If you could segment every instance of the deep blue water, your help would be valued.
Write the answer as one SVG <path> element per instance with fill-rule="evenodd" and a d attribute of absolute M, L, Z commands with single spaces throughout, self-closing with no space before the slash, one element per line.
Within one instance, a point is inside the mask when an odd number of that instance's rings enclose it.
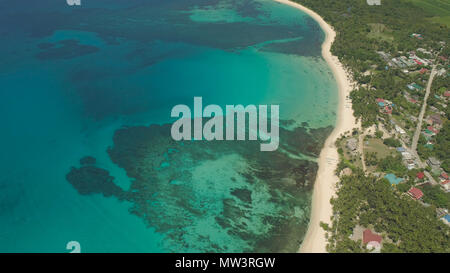
<path fill-rule="evenodd" d="M 318 24 L 302 12 L 269 0 L 185 0 L 181 1 L 131 0 L 82 0 L 82 7 L 70 7 L 63 1 L 10 1 L 0 0 L 0 122 L 1 126 L 0 181 L 0 252 L 66 252 L 67 241 L 79 241 L 83 252 L 254 251 L 293 251 L 304 235 L 309 220 L 310 200 L 317 151 L 334 122 L 337 103 L 336 86 L 330 70 L 319 54 L 324 35 Z M 290 131 L 280 137 L 283 148 L 274 157 L 273 166 L 279 165 L 288 168 L 275 176 L 271 169 L 270 155 L 253 154 L 251 145 L 221 146 L 173 146 L 156 127 L 140 130 L 138 126 L 160 125 L 171 121 L 170 110 L 176 104 L 192 105 L 194 96 L 202 96 L 205 104 L 280 104 L 281 117 Z M 73 170 L 84 170 L 78 161 L 87 155 L 96 158 L 95 170 L 106 170 L 119 188 L 128 194 L 107 196 L 114 187 L 109 184 L 99 188 L 86 186 L 87 194 L 80 187 L 86 181 L 96 180 L 98 176 L 86 176 L 74 182 L 66 177 Z M 282 243 L 272 249 L 275 239 Z M 282 244 L 293 240 L 294 245 Z"/>

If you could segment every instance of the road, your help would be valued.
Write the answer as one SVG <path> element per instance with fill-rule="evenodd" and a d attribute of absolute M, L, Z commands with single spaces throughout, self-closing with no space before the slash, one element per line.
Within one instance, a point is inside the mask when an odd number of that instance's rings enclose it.
<path fill-rule="evenodd" d="M 415 133 L 413 137 L 411 148 L 407 150 L 416 158 L 416 162 L 418 163 L 420 168 L 425 168 L 426 164 L 421 160 L 417 152 L 417 146 L 418 142 L 422 129 L 422 124 L 424 115 L 426 111 L 427 104 L 427 100 L 431 91 L 431 88 L 433 80 L 436 74 L 436 65 L 434 65 L 431 72 L 429 80 L 427 85 L 426 92 L 420 114 L 419 115 L 418 122 Z M 437 183 L 433 177 L 427 171 L 423 171 L 425 175 L 431 183 L 432 184 L 437 184 Z"/>
<path fill-rule="evenodd" d="M 418 122 L 415 133 L 413 137 L 412 145 L 411 146 L 411 150 L 416 151 L 417 151 L 417 145 L 422 129 L 422 124 L 427 105 L 427 100 L 429 96 L 430 93 L 433 80 L 436 74 L 436 65 L 434 65 L 431 72 L 429 80 L 427 86 L 423 104 L 419 115 Z"/>

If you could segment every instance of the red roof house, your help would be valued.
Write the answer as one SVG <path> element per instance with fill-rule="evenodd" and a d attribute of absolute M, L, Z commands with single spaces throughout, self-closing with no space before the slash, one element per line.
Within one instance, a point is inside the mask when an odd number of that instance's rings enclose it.
<path fill-rule="evenodd" d="M 382 239 L 382 236 L 378 235 L 374 233 L 369 229 L 365 229 L 363 233 L 363 244 L 366 244 L 370 242 L 376 242 L 381 243 Z"/>
<path fill-rule="evenodd" d="M 413 187 L 408 191 L 408 194 L 413 198 L 417 200 L 418 200 L 423 197 L 423 193 L 420 189 Z"/>
<path fill-rule="evenodd" d="M 446 91 L 444 94 L 445 97 L 450 97 L 450 91 Z"/>
<path fill-rule="evenodd" d="M 423 74 L 426 73 L 428 70 L 429 69 L 423 68 L 419 71 L 422 75 Z"/>
<path fill-rule="evenodd" d="M 424 173 L 423 172 L 419 172 L 418 174 L 417 172 L 417 178 L 419 179 L 423 179 L 424 177 Z"/>
<path fill-rule="evenodd" d="M 428 126 L 427 129 L 436 134 L 440 133 L 439 132 L 439 130 L 438 130 L 432 126 Z"/>
<path fill-rule="evenodd" d="M 376 102 L 384 102 L 384 99 L 380 98 L 378 98 L 377 97 Z"/>
<path fill-rule="evenodd" d="M 393 109 L 391 109 L 393 108 L 389 106 L 385 106 L 385 112 L 388 114 L 392 114 Z"/>
<path fill-rule="evenodd" d="M 423 65 L 424 64 L 416 59 L 413 60 L 419 65 Z"/>
<path fill-rule="evenodd" d="M 449 178 L 448 174 L 446 172 L 442 172 L 441 175 L 441 177 L 445 179 L 446 180 L 450 179 Z"/>

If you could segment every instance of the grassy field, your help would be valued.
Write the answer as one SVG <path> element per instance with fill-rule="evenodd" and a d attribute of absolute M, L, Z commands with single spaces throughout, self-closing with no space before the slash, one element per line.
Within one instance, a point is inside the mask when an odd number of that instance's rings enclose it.
<path fill-rule="evenodd" d="M 450 0 L 406 0 L 404 1 L 410 2 L 417 6 L 421 8 L 427 13 L 430 15 L 432 21 L 436 22 L 437 23 L 444 24 L 450 27 Z"/>
<path fill-rule="evenodd" d="M 373 23 L 374 24 L 369 24 L 371 30 L 369 34 L 367 35 L 371 38 L 375 39 L 379 39 L 384 40 L 389 42 L 393 40 L 394 38 L 391 34 L 392 31 L 386 28 L 387 27 L 383 24 Z"/>
<path fill-rule="evenodd" d="M 367 153 L 375 152 L 377 156 L 378 160 L 386 157 L 390 155 L 393 156 L 397 155 L 396 154 L 396 150 L 395 149 L 391 149 L 387 146 L 385 144 L 384 145 L 382 140 L 376 138 L 372 138 L 367 141 L 369 143 L 364 142 L 364 152 L 369 152 Z"/>

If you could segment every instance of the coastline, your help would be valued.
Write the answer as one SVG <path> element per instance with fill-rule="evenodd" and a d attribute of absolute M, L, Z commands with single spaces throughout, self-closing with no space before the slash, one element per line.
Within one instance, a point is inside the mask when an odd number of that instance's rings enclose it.
<path fill-rule="evenodd" d="M 320 253 L 327 252 L 326 249 L 327 242 L 325 236 L 325 232 L 320 226 L 320 222 L 331 224 L 332 208 L 330 200 L 335 194 L 335 186 L 339 179 L 335 174 L 338 162 L 338 153 L 334 143 L 340 135 L 357 127 L 356 119 L 353 115 L 353 111 L 351 105 L 351 101 L 347 99 L 352 89 L 351 76 L 347 73 L 337 57 L 331 54 L 331 46 L 336 36 L 336 33 L 331 26 L 324 21 L 322 17 L 315 12 L 295 2 L 287 0 L 273 0 L 275 1 L 298 9 L 306 13 L 319 23 L 326 35 L 325 41 L 322 45 L 322 56 L 330 67 L 337 82 L 339 95 L 336 125 L 334 129 L 327 139 L 320 154 L 318 162 L 319 166 L 313 191 L 311 215 L 307 233 L 299 250 L 300 253 Z"/>

